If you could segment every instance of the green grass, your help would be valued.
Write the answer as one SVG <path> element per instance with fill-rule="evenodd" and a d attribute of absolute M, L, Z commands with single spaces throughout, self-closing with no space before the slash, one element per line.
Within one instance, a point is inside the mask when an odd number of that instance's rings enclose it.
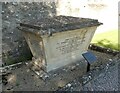
<path fill-rule="evenodd" d="M 108 31 L 103 33 L 95 34 L 93 38 L 91 43 L 93 43 L 99 46 L 105 47 L 106 48 L 110 48 L 114 50 L 119 50 L 120 52 L 120 47 L 119 49 L 120 43 L 118 43 L 118 30 L 111 30 L 113 31 Z"/>

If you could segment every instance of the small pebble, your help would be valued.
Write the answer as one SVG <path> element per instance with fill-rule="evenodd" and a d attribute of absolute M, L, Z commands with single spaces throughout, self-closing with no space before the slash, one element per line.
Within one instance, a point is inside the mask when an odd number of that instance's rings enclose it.
<path fill-rule="evenodd" d="M 40 75 L 40 73 L 38 72 L 34 72 L 38 75 Z"/>
<path fill-rule="evenodd" d="M 89 76 L 89 80 L 90 79 L 93 77 Z"/>
<path fill-rule="evenodd" d="M 67 84 L 68 87 L 71 87 L 71 84 Z"/>
<path fill-rule="evenodd" d="M 7 19 L 9 16 L 6 16 Z"/>
<path fill-rule="evenodd" d="M 41 76 L 40 74 L 40 79 L 41 77 L 44 81 L 45 80 L 50 77 L 46 74 L 42 74 Z"/>
<path fill-rule="evenodd" d="M 58 75 L 56 74 L 53 75 L 54 77 Z"/>
<path fill-rule="evenodd" d="M 72 66 L 71 69 L 71 70 L 75 70 L 76 66 Z"/>
<path fill-rule="evenodd" d="M 18 14 L 16 14 L 16 17 L 18 17 Z"/>
<path fill-rule="evenodd" d="M 111 59 L 109 59 L 109 61 L 114 61 Z"/>
<path fill-rule="evenodd" d="M 75 64 L 78 66 L 79 66 L 79 64 Z"/>
<path fill-rule="evenodd" d="M 88 81 L 84 81 L 83 84 L 84 84 Z"/>
<path fill-rule="evenodd" d="M 67 71 L 64 67 L 63 71 Z"/>
<path fill-rule="evenodd" d="M 4 12 L 6 11 L 2 11 L 2 15 Z"/>
<path fill-rule="evenodd" d="M 71 87 L 71 91 L 72 90 L 75 88 Z"/>
<path fill-rule="evenodd" d="M 109 64 L 106 65 L 109 66 Z"/>

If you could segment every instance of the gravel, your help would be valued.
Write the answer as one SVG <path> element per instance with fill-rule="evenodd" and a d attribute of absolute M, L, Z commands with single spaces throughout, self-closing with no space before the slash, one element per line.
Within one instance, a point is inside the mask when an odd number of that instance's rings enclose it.
<path fill-rule="evenodd" d="M 112 67 L 108 67 L 108 66 L 107 64 L 105 72 L 101 73 L 98 77 L 95 78 L 97 79 L 94 79 L 85 85 L 83 87 L 82 91 L 118 91 L 118 64 L 114 64 L 116 65 Z"/>
<path fill-rule="evenodd" d="M 91 71 L 87 72 L 85 75 L 81 76 L 80 70 L 83 70 L 80 68 L 80 64 L 78 63 L 75 64 L 71 66 L 68 66 L 64 68 L 58 70 L 53 73 L 45 74 L 45 80 L 43 80 L 34 73 L 25 65 L 24 65 L 12 70 L 10 75 L 5 77 L 10 80 L 10 77 L 11 76 L 15 76 L 15 79 L 11 79 L 12 80 L 14 81 L 10 82 L 8 82 L 5 86 L 3 83 L 3 87 L 2 87 L 4 91 L 42 91 L 117 91 L 118 89 L 118 70 L 119 58 L 112 55 L 90 50 L 97 56 L 99 62 L 99 66 L 96 65 L 95 67 L 91 68 Z M 47 77 L 47 81 L 46 79 Z"/>

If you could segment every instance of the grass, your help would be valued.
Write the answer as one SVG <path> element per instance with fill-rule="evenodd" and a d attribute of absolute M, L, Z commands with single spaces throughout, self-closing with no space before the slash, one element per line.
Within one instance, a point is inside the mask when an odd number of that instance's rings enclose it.
<path fill-rule="evenodd" d="M 120 47 L 119 49 L 120 43 L 117 42 L 119 42 L 118 39 L 118 30 L 110 30 L 112 31 L 108 31 L 103 33 L 95 34 L 93 38 L 91 43 L 93 43 L 99 46 L 105 47 L 106 48 L 110 48 L 114 50 L 119 50 L 120 52 Z"/>

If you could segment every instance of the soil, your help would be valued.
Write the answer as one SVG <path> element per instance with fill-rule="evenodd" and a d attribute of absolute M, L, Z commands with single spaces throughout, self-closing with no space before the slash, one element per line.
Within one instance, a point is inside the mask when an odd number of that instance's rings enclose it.
<path fill-rule="evenodd" d="M 88 50 L 95 54 L 97 58 L 97 62 L 93 65 L 91 65 L 90 70 L 91 71 L 87 72 L 86 73 L 85 66 L 81 66 L 83 62 L 87 62 L 84 60 L 83 60 L 80 62 L 68 65 L 64 67 L 48 73 L 46 73 L 41 76 L 36 75 L 33 71 L 32 72 L 26 64 L 24 64 L 14 69 L 10 70 L 9 69 L 9 74 L 7 71 L 7 74 L 3 75 L 1 82 L 3 91 L 86 91 L 86 90 L 90 91 L 90 89 L 94 90 L 97 89 L 90 86 L 100 85 L 97 83 L 95 83 L 97 79 L 96 78 L 100 77 L 101 73 L 107 73 L 108 68 L 114 67 L 118 63 L 119 59 L 117 54 L 115 57 L 115 55 L 104 53 L 92 50 Z M 114 88 L 114 90 L 117 90 L 117 88 Z M 105 77 L 108 79 L 110 77 Z M 104 77 L 101 77 L 104 78 L 105 76 L 104 74 Z M 106 80 L 106 79 L 104 80 L 105 82 Z M 96 88 L 99 89 L 99 87 Z M 112 76 L 111 79 L 113 78 Z M 113 71 L 115 71 L 114 69 Z M 117 80 L 116 82 L 118 82 Z M 109 89 L 108 87 L 107 89 Z M 81 68 L 82 67 L 84 68 Z M 111 71 L 112 73 L 112 70 Z"/>

